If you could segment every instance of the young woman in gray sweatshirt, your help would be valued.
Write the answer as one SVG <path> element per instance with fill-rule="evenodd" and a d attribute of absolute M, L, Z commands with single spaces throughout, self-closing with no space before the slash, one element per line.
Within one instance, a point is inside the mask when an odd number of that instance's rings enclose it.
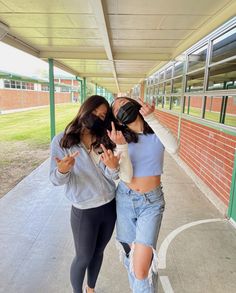
<path fill-rule="evenodd" d="M 51 182 L 55 185 L 65 185 L 65 191 L 66 197 L 72 202 L 71 215 L 71 224 L 74 240 L 76 254 L 71 266 L 70 277 L 74 293 L 93 292 L 102 263 L 104 250 L 112 235 L 116 219 L 115 192 L 116 186 L 113 180 L 120 179 L 126 182 L 130 182 L 132 177 L 132 166 L 128 156 L 128 146 L 121 132 L 115 130 L 114 125 L 108 133 L 118 145 L 115 145 L 109 138 L 107 134 L 107 128 L 110 128 L 110 108 L 108 103 L 105 98 L 95 95 L 87 99 L 81 106 L 77 115 L 68 125 L 65 130 L 54 138 L 51 144 L 51 155 L 50 178 Z M 87 270 L 87 286 L 83 289 L 83 283 L 86 270 Z"/>

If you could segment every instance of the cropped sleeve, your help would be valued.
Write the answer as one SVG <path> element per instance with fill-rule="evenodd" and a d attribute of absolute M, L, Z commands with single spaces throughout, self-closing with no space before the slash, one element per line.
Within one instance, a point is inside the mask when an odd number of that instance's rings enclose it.
<path fill-rule="evenodd" d="M 176 139 L 170 130 L 161 124 L 155 116 L 154 113 L 152 113 L 147 116 L 144 117 L 144 119 L 149 125 L 153 130 L 156 135 L 157 135 L 161 142 L 164 146 L 168 153 L 169 152 L 170 154 L 174 154 L 177 152 L 178 148 L 177 140 Z"/>
<path fill-rule="evenodd" d="M 123 181 L 127 183 L 130 183 L 133 176 L 133 170 L 132 165 L 128 152 L 128 144 L 122 144 L 118 145 L 117 146 L 115 152 L 116 154 L 120 154 L 119 171 L 119 178 Z"/>

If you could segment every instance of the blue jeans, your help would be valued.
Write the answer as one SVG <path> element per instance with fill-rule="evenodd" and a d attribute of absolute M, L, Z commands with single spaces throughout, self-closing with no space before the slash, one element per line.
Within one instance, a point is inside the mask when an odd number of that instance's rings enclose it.
<path fill-rule="evenodd" d="M 158 187 L 146 193 L 139 193 L 130 189 L 122 182 L 120 182 L 117 187 L 116 196 L 117 219 L 116 226 L 116 237 L 118 241 L 130 244 L 135 243 L 140 243 L 153 248 L 153 261 L 147 278 L 141 280 L 136 278 L 133 270 L 132 257 L 133 253 L 132 249 L 128 259 L 124 254 L 124 264 L 128 271 L 130 286 L 134 293 L 152 293 L 156 292 L 155 286 L 155 282 L 157 278 L 157 259 L 155 249 L 159 232 L 165 205 L 164 197 L 161 186 Z"/>

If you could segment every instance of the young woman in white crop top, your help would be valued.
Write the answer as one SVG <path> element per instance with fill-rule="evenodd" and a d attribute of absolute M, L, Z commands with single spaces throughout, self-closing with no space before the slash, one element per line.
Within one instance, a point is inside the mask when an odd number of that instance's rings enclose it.
<path fill-rule="evenodd" d="M 124 264 L 128 272 L 129 282 L 133 293 L 155 293 L 157 289 L 157 259 L 155 250 L 165 204 L 161 184 L 161 175 L 163 171 L 163 158 L 165 149 L 170 153 L 175 153 L 177 150 L 177 141 L 170 131 L 158 122 L 154 115 L 155 105 L 155 101 L 150 105 L 139 100 L 139 103 L 132 99 L 125 97 L 115 99 L 112 108 L 115 124 L 117 129 L 121 130 L 128 144 L 128 149 L 133 169 L 133 177 L 130 183 L 126 183 L 121 180 L 118 185 L 116 193 L 117 222 L 116 226 L 117 240 L 121 243 L 120 250 L 123 257 Z M 115 140 L 108 131 L 111 139 L 115 142 Z"/>

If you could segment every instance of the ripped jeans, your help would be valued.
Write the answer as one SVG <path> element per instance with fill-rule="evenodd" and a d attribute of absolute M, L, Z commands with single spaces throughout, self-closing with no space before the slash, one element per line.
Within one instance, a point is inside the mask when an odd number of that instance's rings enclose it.
<path fill-rule="evenodd" d="M 128 272 L 130 286 L 134 293 L 156 293 L 157 289 L 155 285 L 157 281 L 157 256 L 155 250 L 163 214 L 165 205 L 164 197 L 161 186 L 158 187 L 146 193 L 139 193 L 130 189 L 120 180 L 116 193 L 116 206 L 117 212 L 116 233 L 116 237 L 119 242 L 128 243 L 128 244 L 137 243 L 143 244 L 152 248 L 153 250 L 153 258 L 149 273 L 147 278 L 141 280 L 136 278 L 133 269 L 133 249 L 131 249 L 130 256 L 126 256 L 122 248 L 123 262 Z"/>

